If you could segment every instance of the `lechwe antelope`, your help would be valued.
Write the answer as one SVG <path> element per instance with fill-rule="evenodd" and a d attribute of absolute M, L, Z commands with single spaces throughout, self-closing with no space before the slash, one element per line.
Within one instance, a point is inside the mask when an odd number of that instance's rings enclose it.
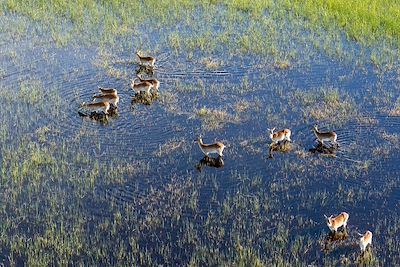
<path fill-rule="evenodd" d="M 211 144 L 204 144 L 201 136 L 199 136 L 196 141 L 198 144 L 203 153 L 207 156 L 211 153 L 215 153 L 222 157 L 223 155 L 222 153 L 225 147 L 224 143 L 218 142 Z"/>
<path fill-rule="evenodd" d="M 285 140 L 291 142 L 290 135 L 291 137 L 291 130 L 289 129 L 284 129 L 278 132 L 274 132 L 275 130 L 275 128 L 271 129 L 268 129 L 269 133 L 269 137 L 270 137 L 274 145 L 275 144 L 279 142 Z"/>
<path fill-rule="evenodd" d="M 160 83 L 157 79 L 142 79 L 138 74 L 137 77 L 140 81 L 141 82 L 149 82 L 153 84 L 153 87 L 157 90 L 158 90 Z"/>
<path fill-rule="evenodd" d="M 98 95 L 94 95 L 93 98 L 92 102 L 94 103 L 103 102 L 107 102 L 113 105 L 116 109 L 119 101 L 119 97 L 117 93 L 115 92 L 116 93 L 111 93 Z"/>
<path fill-rule="evenodd" d="M 332 131 L 326 132 L 320 132 L 318 129 L 317 125 L 314 125 L 313 130 L 314 133 L 318 140 L 321 144 L 324 144 L 324 141 L 330 141 L 334 144 L 338 146 L 337 139 L 337 135 L 336 133 Z"/>
<path fill-rule="evenodd" d="M 146 65 L 153 67 L 154 67 L 154 66 L 156 59 L 156 58 L 149 56 L 141 56 L 138 51 L 136 54 L 138 57 L 141 64 Z"/>
<path fill-rule="evenodd" d="M 361 237 L 359 243 L 359 245 L 362 253 L 363 252 L 366 250 L 367 246 L 372 244 L 372 232 L 368 230 L 363 234 L 358 233 Z"/>
<path fill-rule="evenodd" d="M 82 103 L 82 107 L 83 107 L 88 110 L 97 114 L 99 114 L 103 113 L 106 115 L 108 115 L 109 114 L 110 104 L 109 102 L 105 102 L 89 103 L 84 103 L 86 102 Z"/>
<path fill-rule="evenodd" d="M 135 92 L 135 94 L 143 92 L 149 93 L 151 89 L 152 87 L 153 89 L 153 84 L 151 82 L 145 81 L 137 83 L 135 83 L 135 80 L 137 79 L 135 79 L 131 81 L 131 87 Z"/>
<path fill-rule="evenodd" d="M 98 87 L 98 88 L 102 95 L 103 93 L 103 95 L 110 94 L 115 94 L 119 93 L 117 91 L 117 89 L 113 88 L 108 88 Z"/>
<path fill-rule="evenodd" d="M 340 214 L 333 218 L 332 219 L 333 215 L 332 215 L 329 217 L 328 218 L 325 214 L 324 216 L 326 220 L 327 225 L 331 231 L 336 232 L 338 228 L 342 227 L 342 225 L 344 230 L 346 228 L 349 216 L 349 214 L 345 212 L 341 212 Z"/>

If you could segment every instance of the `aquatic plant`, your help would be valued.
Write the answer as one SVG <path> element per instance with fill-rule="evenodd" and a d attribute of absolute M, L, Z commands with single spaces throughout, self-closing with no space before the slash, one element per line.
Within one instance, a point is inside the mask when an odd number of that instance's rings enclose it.
<path fill-rule="evenodd" d="M 209 109 L 205 107 L 203 107 L 199 109 L 194 113 L 202 120 L 202 127 L 205 129 L 212 130 L 219 129 L 223 127 L 228 123 L 237 123 L 240 121 L 238 117 L 230 115 L 230 114 L 223 110 L 213 109 Z"/>

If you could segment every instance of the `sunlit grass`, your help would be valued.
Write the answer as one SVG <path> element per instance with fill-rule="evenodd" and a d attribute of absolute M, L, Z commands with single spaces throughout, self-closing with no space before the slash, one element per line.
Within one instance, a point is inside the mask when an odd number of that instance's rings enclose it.
<path fill-rule="evenodd" d="M 159 150 L 153 154 L 157 155 L 155 156 L 161 157 L 169 155 L 172 155 L 178 152 L 184 153 L 188 151 L 187 150 L 189 146 L 187 141 L 183 140 L 168 140 L 167 142 L 159 146 Z"/>
<path fill-rule="evenodd" d="M 294 108 L 302 113 L 305 118 L 317 121 L 328 121 L 339 125 L 351 119 L 355 119 L 357 114 L 357 107 L 351 97 L 345 93 L 341 92 L 337 89 L 333 88 L 320 88 L 312 91 L 296 90 L 294 93 Z"/>
<path fill-rule="evenodd" d="M 27 16 L 35 21 L 39 21 L 49 29 L 53 40 L 57 45 L 64 46 L 69 43 L 80 42 L 92 44 L 117 45 L 121 36 L 134 36 L 135 44 L 154 49 L 154 45 L 148 38 L 137 33 L 142 24 L 149 30 L 160 27 L 165 27 L 169 33 L 162 37 L 162 41 L 177 52 L 183 49 L 190 51 L 198 50 L 216 52 L 226 49 L 231 54 L 242 54 L 253 53 L 261 55 L 271 55 L 277 59 L 296 56 L 300 51 L 296 51 L 294 44 L 312 44 L 325 50 L 330 54 L 344 58 L 352 54 L 348 47 L 343 46 L 340 31 L 344 30 L 350 40 L 354 39 L 368 46 L 379 45 L 365 56 L 378 65 L 398 57 L 396 50 L 399 40 L 398 4 L 394 2 L 378 1 L 368 1 L 368 4 L 358 0 L 347 1 L 333 0 L 327 2 L 315 0 L 301 1 L 280 1 L 276 2 L 263 0 L 251 1 L 246 0 L 230 1 L 217 0 L 213 1 L 196 1 L 188 0 L 128 2 L 118 0 L 102 2 L 92 0 L 86 1 L 36 1 L 6 0 L 2 6 L 6 11 Z M 290 39 L 283 31 L 283 25 L 290 25 Z M 12 28 L 26 31 L 28 27 L 18 27 L 23 24 L 19 23 Z M 287 64 L 277 64 L 277 66 L 286 68 Z M 315 32 L 311 34 L 306 32 L 311 29 Z M 243 25 L 239 29 L 236 25 Z"/>
<path fill-rule="evenodd" d="M 385 1 L 381 0 L 377 1 L 369 0 L 370 1 L 353 0 L 349 1 L 341 0 L 331 0 L 327 1 L 313 0 L 305 1 L 286 1 L 287 8 L 294 10 L 300 14 L 305 16 L 313 25 L 318 25 L 322 22 L 326 28 L 339 27 L 345 30 L 349 37 L 353 38 L 359 41 L 368 43 L 377 42 L 384 40 L 398 44 L 400 36 L 400 23 L 399 19 L 400 13 L 400 3 L 395 1 Z"/>
<path fill-rule="evenodd" d="M 219 129 L 225 126 L 226 124 L 231 123 L 237 123 L 241 120 L 239 118 L 230 114 L 226 111 L 225 110 L 213 109 L 209 109 L 205 107 L 202 107 L 195 112 L 198 117 L 202 120 L 202 125 L 204 129 L 210 130 L 214 130 Z"/>

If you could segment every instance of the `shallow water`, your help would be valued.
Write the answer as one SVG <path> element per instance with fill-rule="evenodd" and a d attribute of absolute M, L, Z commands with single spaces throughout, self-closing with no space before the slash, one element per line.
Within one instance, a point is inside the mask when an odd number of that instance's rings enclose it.
<path fill-rule="evenodd" d="M 30 46 L 22 41 L 22 45 L 2 44 L 0 87 L 20 95 L 20 83 L 39 81 L 46 99 L 58 99 L 56 115 L 51 111 L 53 103 L 20 104 L 21 116 L 14 114 L 20 121 L 5 121 L 9 131 L 18 123 L 11 149 L 25 135 L 33 136 L 43 126 L 49 127 L 53 132 L 46 141 L 65 148 L 52 152 L 55 158 L 69 159 L 77 164 L 68 169 L 71 180 L 58 181 L 48 169 L 48 180 L 41 178 L 46 191 L 54 191 L 64 199 L 57 205 L 74 204 L 65 214 L 85 214 L 84 224 L 88 231 L 82 234 L 85 245 L 90 246 L 102 240 L 114 249 L 113 242 L 125 243 L 126 252 L 134 248 L 129 238 L 134 238 L 150 260 L 141 262 L 170 265 L 187 263 L 195 257 L 202 264 L 233 262 L 240 244 L 266 263 L 288 250 L 295 251 L 296 240 L 300 240 L 301 249 L 284 260 L 301 265 L 305 263 L 320 265 L 337 262 L 343 254 L 352 261 L 357 259 L 356 233 L 369 229 L 375 233 L 372 253 L 376 262 L 389 266 L 399 261 L 389 255 L 398 248 L 386 249 L 390 240 L 400 241 L 394 234 L 400 230 L 389 228 L 397 218 L 400 195 L 398 178 L 400 117 L 387 114 L 399 97 L 398 69 L 380 71 L 372 65 L 359 65 L 329 57 L 322 52 L 305 65 L 301 64 L 301 58 L 287 69 L 276 68 L 275 62 L 249 55 L 227 59 L 222 55 L 212 55 L 217 65 L 207 65 L 212 56 L 195 55 L 191 58 L 167 50 L 162 52 L 154 76 L 161 81 L 158 97 L 150 106 L 132 102 L 133 93 L 129 86 L 129 80 L 135 77 L 138 66 L 131 51 L 104 51 L 92 47 L 68 46 L 61 49 L 46 43 L 41 46 Z M 121 99 L 117 114 L 102 122 L 79 116 L 77 111 L 83 101 L 90 101 L 98 86 L 117 88 Z M 345 242 L 334 242 L 332 252 L 323 253 L 319 242 L 329 234 L 322 215 L 337 214 L 343 210 L 350 214 L 349 237 Z M 340 100 L 350 98 L 351 107 L 343 112 L 343 117 L 335 118 L 336 111 L 321 120 L 308 116 L 305 110 L 322 108 L 320 89 L 337 88 Z M 226 145 L 222 168 L 203 166 L 200 172 L 196 167 L 204 157 L 193 141 L 200 133 L 206 143 L 221 139 Z M 340 146 L 332 156 L 309 152 L 318 145 L 310 129 L 316 122 L 322 130 L 337 131 Z M 291 128 L 293 143 L 288 153 L 275 152 L 269 159 L 269 140 L 266 128 Z M 203 107 L 225 111 L 224 120 L 208 121 L 196 112 Z M 117 219 L 115 214 L 122 214 L 124 223 L 118 224 L 109 240 L 99 227 Z M 26 189 L 12 205 L 21 206 L 25 198 L 41 200 L 40 192 Z M 74 254 L 73 262 L 93 262 L 91 256 L 83 252 Z M 8 247 L 0 251 L 1 263 L 10 264 Z M 41 235 L 42 229 L 33 227 L 23 233 L 27 236 Z M 75 223 L 69 216 L 55 220 L 56 225 Z M 108 261 L 114 264 L 118 262 L 116 248 L 110 252 Z M 96 161 L 76 159 L 75 151 Z M 2 117 L 14 108 L 3 99 L 0 104 L 8 106 Z M 97 170 L 88 186 L 85 179 L 91 177 L 91 168 Z M 211 259 L 212 250 L 217 250 L 220 259 Z M 17 255 L 17 262 L 25 261 L 27 255 Z M 39 213 L 45 213 L 46 205 L 37 208 Z M 205 260 L 196 245 L 204 249 Z M 299 92 L 310 93 L 303 98 L 299 97 Z M 96 241 L 91 240 L 91 235 L 100 236 Z M 5 194 L 10 183 L 0 193 Z M 41 143 L 33 137 L 33 143 Z M 2 157 L 6 158 L 3 146 Z"/>

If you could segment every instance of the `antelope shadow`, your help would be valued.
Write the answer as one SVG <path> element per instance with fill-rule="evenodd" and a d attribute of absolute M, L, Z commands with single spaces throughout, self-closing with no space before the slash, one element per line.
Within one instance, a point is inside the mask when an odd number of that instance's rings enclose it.
<path fill-rule="evenodd" d="M 132 98 L 131 104 L 136 104 L 151 105 L 158 97 L 158 93 L 157 91 L 153 91 L 149 93 L 144 92 L 136 93 Z"/>

